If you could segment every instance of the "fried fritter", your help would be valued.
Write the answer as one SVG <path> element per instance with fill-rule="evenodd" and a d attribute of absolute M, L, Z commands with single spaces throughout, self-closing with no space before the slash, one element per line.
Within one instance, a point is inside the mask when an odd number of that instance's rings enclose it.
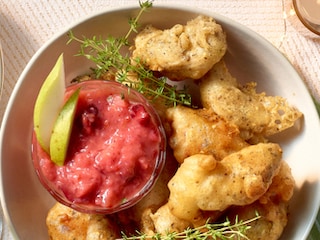
<path fill-rule="evenodd" d="M 274 177 L 271 185 L 267 192 L 257 201 L 249 205 L 231 208 L 229 210 L 228 219 L 233 220 L 236 216 L 243 221 L 254 218 L 257 212 L 261 218 L 250 224 L 251 228 L 246 232 L 246 236 L 250 239 L 255 240 L 278 240 L 288 222 L 288 216 L 289 212 L 288 208 L 289 202 L 293 194 L 295 183 L 289 167 L 286 162 L 282 161 L 279 173 Z"/>
<path fill-rule="evenodd" d="M 227 122 L 222 118 L 216 114 L 210 109 L 193 109 L 181 106 L 177 106 L 167 110 L 167 121 L 171 124 L 172 132 L 170 137 L 169 135 L 169 144 L 174 151 L 174 155 L 178 162 L 182 163 L 184 159 L 195 154 L 201 153 L 208 154 L 212 154 L 217 160 L 221 160 L 228 155 L 241 149 L 249 145 L 240 137 L 240 132 L 236 126 Z"/>
<path fill-rule="evenodd" d="M 168 185 L 170 192 L 168 203 L 173 214 L 179 218 L 192 222 L 200 214 L 200 210 L 211 211 L 223 211 L 233 205 L 243 206 L 252 203 L 262 196 L 268 189 L 271 184 L 273 178 L 279 171 L 282 154 L 282 151 L 278 144 L 270 143 L 262 143 L 249 146 L 235 153 L 229 155 L 221 161 L 216 161 L 212 155 L 197 154 L 185 159 Z"/>
<path fill-rule="evenodd" d="M 171 150 L 167 148 L 166 155 L 166 162 L 163 170 L 158 179 L 155 185 L 149 193 L 140 201 L 135 205 L 126 211 L 118 214 L 124 214 L 126 218 L 130 217 L 134 221 L 137 226 L 141 227 L 147 220 L 143 218 L 147 216 L 145 212 L 150 210 L 152 214 L 159 208 L 166 203 L 169 196 L 169 190 L 167 186 L 169 181 L 175 173 L 178 166 L 178 164 L 174 158 Z"/>
<path fill-rule="evenodd" d="M 93 214 L 87 214 L 78 212 L 70 208 L 59 203 L 56 203 L 53 208 L 51 208 L 47 216 L 46 222 L 48 229 L 49 236 L 51 240 L 96 240 L 115 239 L 119 237 L 120 231 L 112 220 L 103 215 Z"/>
<path fill-rule="evenodd" d="M 155 228 L 155 232 L 163 234 L 170 232 L 181 232 L 187 228 L 192 226 L 191 222 L 179 218 L 173 214 L 169 208 L 168 204 L 166 204 L 157 210 L 155 214 L 150 215 L 151 218 L 153 222 Z"/>
<path fill-rule="evenodd" d="M 144 221 L 143 228 L 140 230 L 150 236 L 157 234 L 155 233 L 166 234 L 175 232 L 177 233 L 182 232 L 188 228 L 194 228 L 199 227 L 205 225 L 208 221 L 209 218 L 211 223 L 215 221 L 224 213 L 219 211 L 201 211 L 197 218 L 193 219 L 192 222 L 177 217 L 173 213 L 168 203 L 167 203 L 162 206 L 154 213 L 149 209 L 145 210 L 142 218 Z"/>
<path fill-rule="evenodd" d="M 158 71 L 172 80 L 198 79 L 204 76 L 212 67 L 216 63 L 223 57 L 227 49 L 226 36 L 220 25 L 216 23 L 213 18 L 205 16 L 199 16 L 190 21 L 185 25 L 178 24 L 169 29 L 163 30 L 157 29 L 152 26 L 148 26 L 136 36 L 134 48 L 132 55 L 132 59 L 139 59 L 141 63 L 145 64 L 150 70 Z"/>
<path fill-rule="evenodd" d="M 221 61 L 214 66 L 206 77 L 203 78 L 200 84 L 200 94 L 203 106 L 207 108 L 210 108 L 219 115 L 224 117 L 228 121 L 238 126 L 244 139 L 248 140 L 252 138 L 257 138 L 257 139 L 275 134 L 293 126 L 297 119 L 298 119 L 303 115 L 297 109 L 287 103 L 286 99 L 279 96 L 268 96 L 264 93 L 256 93 L 256 83 L 250 83 L 244 86 L 239 86 L 236 79 L 231 75 L 223 61 Z"/>

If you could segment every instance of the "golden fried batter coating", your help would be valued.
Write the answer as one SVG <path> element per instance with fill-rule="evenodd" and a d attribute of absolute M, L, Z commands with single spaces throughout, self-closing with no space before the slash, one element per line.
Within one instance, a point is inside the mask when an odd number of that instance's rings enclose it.
<path fill-rule="evenodd" d="M 221 26 L 214 21 L 211 17 L 203 16 L 199 16 L 190 21 L 185 25 L 177 24 L 170 29 L 162 30 L 157 29 L 151 26 L 148 26 L 138 34 L 135 40 L 135 48 L 132 54 L 133 59 L 139 59 L 143 63 L 151 70 L 158 71 L 173 80 L 198 79 L 205 75 L 212 67 L 216 63 L 223 57 L 227 49 L 226 36 Z"/>
<path fill-rule="evenodd" d="M 272 183 L 267 192 L 267 193 L 262 196 L 258 201 L 266 205 L 268 201 L 276 202 L 279 202 L 283 201 L 287 202 L 292 198 L 294 190 L 295 185 L 295 181 L 292 175 L 291 170 L 287 162 L 283 161 L 282 160 L 279 173 L 273 178 Z"/>
<path fill-rule="evenodd" d="M 74 210 L 59 203 L 56 203 L 53 208 L 51 208 L 47 216 L 46 223 L 48 228 L 48 232 L 51 240 L 96 240 L 115 239 L 119 236 L 119 232 L 116 225 L 109 219 L 103 215 L 94 214 L 90 214 L 80 213 Z"/>
<path fill-rule="evenodd" d="M 153 213 L 160 207 L 166 203 L 169 196 L 169 190 L 167 186 L 169 181 L 175 173 L 178 166 L 178 164 L 174 158 L 172 154 L 172 150 L 167 149 L 166 154 L 166 162 L 163 170 L 158 179 L 155 185 L 149 193 L 140 201 L 135 205 L 129 209 L 133 216 L 133 220 L 140 226 L 139 222 L 145 221 L 142 216 L 145 210 L 150 209 Z"/>
<path fill-rule="evenodd" d="M 146 212 L 145 220 L 146 220 L 145 226 L 150 228 L 143 228 L 143 232 L 153 236 L 156 233 L 164 234 L 168 233 L 177 232 L 182 232 L 188 228 L 194 228 L 200 226 L 202 226 L 207 223 L 209 218 L 212 222 L 216 220 L 222 215 L 222 212 L 216 211 L 201 211 L 197 217 L 191 221 L 179 218 L 173 214 L 172 210 L 169 204 L 167 203 L 162 206 L 154 213 L 150 212 Z"/>
<path fill-rule="evenodd" d="M 185 229 L 192 226 L 191 222 L 179 218 L 172 213 L 167 203 L 158 209 L 156 213 L 151 215 L 151 218 L 153 222 L 155 228 L 155 232 L 163 234 L 170 232 L 181 232 Z"/>
<path fill-rule="evenodd" d="M 279 171 L 282 154 L 282 151 L 278 144 L 270 143 L 262 143 L 249 146 L 235 153 L 229 155 L 221 161 L 216 161 L 212 155 L 197 154 L 185 159 L 168 185 L 170 190 L 170 194 L 168 202 L 170 209 L 175 216 L 192 222 L 200 214 L 199 210 L 214 211 L 223 211 L 233 205 L 245 205 L 250 204 L 262 196 L 268 189 L 271 184 L 273 178 Z"/>
<path fill-rule="evenodd" d="M 174 232 L 179 233 L 177 232 L 182 232 L 188 228 L 194 228 L 202 226 L 208 222 L 208 218 L 212 222 L 216 221 L 224 213 L 217 211 L 201 211 L 199 215 L 192 222 L 179 218 L 173 214 L 170 207 L 168 203 L 167 203 L 162 206 L 154 213 L 149 209 L 144 212 L 142 218 L 144 222 L 141 231 L 146 234 L 150 236 L 154 235 L 156 233 L 165 234 Z"/>
<path fill-rule="evenodd" d="M 287 103 L 286 99 L 278 96 L 267 96 L 263 93 L 258 94 L 255 89 L 256 85 L 255 83 L 250 83 L 244 86 L 239 86 L 236 80 L 229 72 L 223 60 L 215 65 L 207 76 L 200 82 L 200 93 L 203 106 L 207 108 L 210 108 L 219 115 L 224 117 L 228 121 L 238 126 L 241 132 L 241 136 L 245 139 L 249 139 L 253 137 L 264 136 L 269 136 L 282 131 L 293 126 L 296 120 L 302 116 L 301 112 Z"/>
<path fill-rule="evenodd" d="M 228 218 L 231 220 L 237 217 L 242 220 L 252 219 L 255 216 L 256 212 L 262 217 L 251 224 L 252 228 L 247 231 L 246 235 L 249 239 L 256 240 L 277 240 L 281 235 L 288 221 L 288 202 L 291 198 L 293 194 L 295 183 L 289 167 L 286 162 L 282 161 L 279 173 L 274 177 L 271 185 L 267 192 L 258 200 L 252 204 L 240 207 L 234 207 L 229 210 Z"/>
<path fill-rule="evenodd" d="M 167 110 L 167 119 L 170 124 L 171 122 L 172 133 L 169 139 L 169 144 L 174 151 L 174 155 L 178 162 L 182 163 L 184 159 L 192 155 L 199 153 L 212 154 L 217 160 L 221 160 L 226 156 L 243 148 L 249 145 L 240 137 L 240 132 L 236 126 L 232 124 L 228 124 L 225 120 L 216 114 L 210 109 L 197 109 L 197 110 L 181 106 L 175 107 Z"/>

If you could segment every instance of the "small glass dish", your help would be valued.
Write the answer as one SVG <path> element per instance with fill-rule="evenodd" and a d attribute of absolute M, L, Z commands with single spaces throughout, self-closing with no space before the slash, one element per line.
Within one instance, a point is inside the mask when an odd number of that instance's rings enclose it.
<path fill-rule="evenodd" d="M 81 88 L 73 127 L 66 160 L 63 166 L 57 166 L 50 160 L 50 156 L 39 145 L 33 133 L 32 156 L 35 169 L 40 181 L 56 200 L 80 212 L 110 214 L 130 207 L 142 199 L 153 187 L 165 163 L 166 141 L 166 135 L 160 119 L 156 111 L 148 101 L 139 93 L 119 83 L 112 81 L 91 80 L 75 84 L 66 89 L 66 100 L 76 89 Z"/>
<path fill-rule="evenodd" d="M 293 5 L 296 13 L 301 22 L 306 26 L 309 30 L 318 35 L 320 35 L 320 2 L 317 0 L 293 0 Z"/>

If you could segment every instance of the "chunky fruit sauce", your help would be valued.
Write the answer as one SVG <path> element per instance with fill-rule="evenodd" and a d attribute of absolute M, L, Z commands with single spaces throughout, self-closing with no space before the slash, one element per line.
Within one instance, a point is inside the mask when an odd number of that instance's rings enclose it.
<path fill-rule="evenodd" d="M 130 92 L 126 96 L 121 93 L 114 93 L 108 85 L 101 84 L 101 81 L 89 81 L 82 84 L 72 133 L 65 164 L 61 167 L 54 164 L 47 153 L 43 150 L 34 138 L 33 157 L 40 178 L 54 194 L 62 195 L 73 204 L 88 205 L 94 208 L 111 208 L 126 202 L 139 193 L 153 176 L 163 150 L 162 135 L 158 121 L 147 109 L 144 103 L 129 100 Z M 66 98 L 76 89 L 72 87 L 67 89 Z"/>

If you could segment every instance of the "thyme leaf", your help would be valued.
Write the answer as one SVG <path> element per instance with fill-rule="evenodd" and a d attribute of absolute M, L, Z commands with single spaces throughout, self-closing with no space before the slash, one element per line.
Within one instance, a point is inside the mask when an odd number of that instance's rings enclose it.
<path fill-rule="evenodd" d="M 249 240 L 245 233 L 251 228 L 250 223 L 258 220 L 261 217 L 257 212 L 255 217 L 248 220 L 240 220 L 236 216 L 235 220 L 234 224 L 227 218 L 225 222 L 221 223 L 210 223 L 209 220 L 202 226 L 194 228 L 189 228 L 182 232 L 177 233 L 175 232 L 169 232 L 165 234 L 161 234 L 157 233 L 154 235 L 147 235 L 138 231 L 136 232 L 137 236 L 128 236 L 122 232 L 122 240 L 150 240 L 148 239 L 157 240 L 175 240 L 180 239 L 191 240 L 214 239 L 225 240 L 238 239 Z"/>
<path fill-rule="evenodd" d="M 143 94 L 148 99 L 153 101 L 160 97 L 167 106 L 175 106 L 179 104 L 191 106 L 191 97 L 186 88 L 180 89 L 176 86 L 168 85 L 166 77 L 156 77 L 155 74 L 144 66 L 140 59 L 131 59 L 128 54 L 123 54 L 124 50 L 130 46 L 129 39 L 132 33 L 138 32 L 139 20 L 144 12 L 151 8 L 153 1 L 139 1 L 140 9 L 136 17 L 129 19 L 129 25 L 130 27 L 127 33 L 124 37 L 117 37 L 110 36 L 105 38 L 94 36 L 91 38 L 84 37 L 81 39 L 75 36 L 72 31 L 69 31 L 69 39 L 68 43 L 75 41 L 81 44 L 79 52 L 76 56 L 83 56 L 95 63 L 96 67 L 92 69 L 93 71 L 94 77 L 98 79 L 104 76 L 109 79 L 113 79 L 134 89 Z"/>

